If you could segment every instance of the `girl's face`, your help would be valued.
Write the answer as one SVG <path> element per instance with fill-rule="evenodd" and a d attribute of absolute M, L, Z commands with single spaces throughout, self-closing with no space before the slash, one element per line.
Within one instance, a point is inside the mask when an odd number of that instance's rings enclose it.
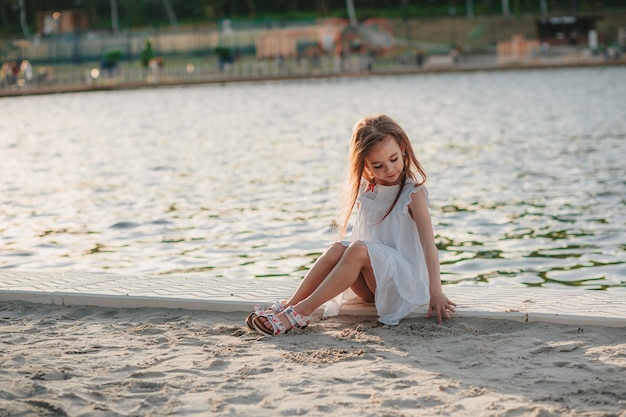
<path fill-rule="evenodd" d="M 379 184 L 384 185 L 395 185 L 401 182 L 404 167 L 403 150 L 392 136 L 388 136 L 371 150 L 365 157 L 365 163 L 367 168 L 373 175 Z"/>

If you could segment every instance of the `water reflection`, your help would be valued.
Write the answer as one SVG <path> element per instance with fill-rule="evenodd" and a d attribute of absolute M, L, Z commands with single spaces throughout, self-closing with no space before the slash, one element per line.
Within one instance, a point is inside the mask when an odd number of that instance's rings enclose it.
<path fill-rule="evenodd" d="M 626 70 L 620 67 L 526 72 L 450 74 L 157 89 L 3 99 L 0 178 L 0 268 L 78 270 L 146 274 L 196 274 L 209 278 L 290 276 L 300 278 L 334 237 L 333 229 L 351 126 L 363 114 L 388 112 L 407 129 L 428 172 L 432 212 L 445 282 L 458 285 L 573 286 L 596 289 L 623 287 L 626 275 L 625 138 Z"/>

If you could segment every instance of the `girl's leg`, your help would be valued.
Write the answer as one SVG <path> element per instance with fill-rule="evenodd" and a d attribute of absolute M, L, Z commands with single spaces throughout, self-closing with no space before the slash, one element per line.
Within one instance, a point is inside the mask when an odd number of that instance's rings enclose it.
<path fill-rule="evenodd" d="M 338 295 L 347 289 L 354 286 L 362 294 L 356 294 L 362 297 L 364 295 L 362 290 L 366 286 L 370 291 L 373 298 L 376 288 L 376 283 L 371 265 L 367 247 L 363 242 L 355 241 L 345 250 L 343 255 L 335 267 L 313 292 L 307 297 L 293 306 L 296 311 L 305 316 L 312 314 L 320 305 Z"/>
<path fill-rule="evenodd" d="M 374 303 L 374 291 L 371 290 L 363 274 L 360 274 L 358 278 L 352 286 L 350 287 L 355 294 L 360 298 L 367 303 Z"/>
<path fill-rule="evenodd" d="M 290 304 L 299 314 L 307 316 L 313 313 L 320 305 L 338 295 L 347 289 L 353 287 L 360 292 L 359 296 L 370 295 L 372 300 L 376 289 L 376 285 L 367 247 L 363 242 L 355 241 L 348 248 L 344 248 L 342 255 L 337 263 L 325 277 L 314 275 L 299 294 L 300 288 L 295 293 L 300 295 L 310 294 L 295 304 Z M 285 326 L 289 326 L 289 322 L 284 312 L 277 315 Z M 271 324 L 264 320 L 266 327 L 271 331 Z M 316 287 L 308 284 L 318 283 Z M 369 288 L 369 294 L 364 290 Z M 295 294 L 293 299 L 297 299 Z"/>
<path fill-rule="evenodd" d="M 341 259 L 347 247 L 338 242 L 336 242 L 327 249 L 325 253 L 318 258 L 311 269 L 307 273 L 297 289 L 288 301 L 286 306 L 292 306 L 309 297 L 328 275 Z"/>
<path fill-rule="evenodd" d="M 311 269 L 307 273 L 295 292 L 283 306 L 285 308 L 296 304 L 310 295 L 320 284 L 327 276 L 340 260 L 347 247 L 337 241 L 327 249 L 316 261 Z M 255 311 L 246 318 L 246 324 L 252 329 L 254 329 L 252 322 L 257 315 Z"/>

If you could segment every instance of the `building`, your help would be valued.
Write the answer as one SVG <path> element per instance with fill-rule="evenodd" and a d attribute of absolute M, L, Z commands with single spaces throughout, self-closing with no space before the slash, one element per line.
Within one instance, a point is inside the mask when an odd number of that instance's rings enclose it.
<path fill-rule="evenodd" d="M 596 22 L 604 18 L 601 16 L 561 16 L 557 17 L 540 18 L 536 20 L 536 34 L 541 43 L 546 43 L 550 45 L 587 45 L 590 31 L 596 32 Z"/>
<path fill-rule="evenodd" d="M 89 29 L 89 23 L 86 11 L 77 9 L 75 10 L 46 11 L 37 13 L 36 18 L 37 28 L 37 32 L 45 36 L 55 35 L 65 33 L 71 33 L 85 31 Z"/>

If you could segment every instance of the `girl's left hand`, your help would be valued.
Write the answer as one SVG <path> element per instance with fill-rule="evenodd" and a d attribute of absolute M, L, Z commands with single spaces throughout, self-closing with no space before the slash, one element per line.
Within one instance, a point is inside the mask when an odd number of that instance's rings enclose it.
<path fill-rule="evenodd" d="M 429 318 L 433 316 L 433 314 L 436 315 L 438 324 L 442 324 L 443 318 L 450 319 L 450 312 L 455 312 L 455 308 L 454 308 L 457 304 L 449 300 L 447 296 L 442 292 L 444 291 L 440 291 L 433 294 L 431 294 L 429 308 L 428 312 L 425 316 L 425 318 Z"/>

